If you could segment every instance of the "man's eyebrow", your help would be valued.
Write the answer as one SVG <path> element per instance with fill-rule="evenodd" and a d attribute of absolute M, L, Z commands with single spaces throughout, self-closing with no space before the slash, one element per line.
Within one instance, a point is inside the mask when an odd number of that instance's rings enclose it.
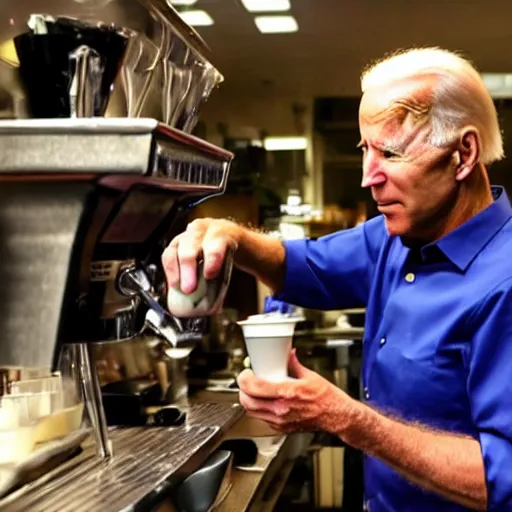
<path fill-rule="evenodd" d="M 387 151 L 395 153 L 401 153 L 403 150 L 403 143 L 401 144 L 395 143 L 391 141 L 385 141 L 383 142 L 377 142 L 372 145 L 377 148 L 381 151 Z M 366 146 L 367 144 L 363 139 L 357 144 L 356 148 L 360 148 Z"/>
<path fill-rule="evenodd" d="M 380 149 L 386 151 L 387 151 L 395 153 L 399 153 L 403 151 L 403 142 L 401 143 L 389 141 L 387 141 L 380 144 L 379 145 Z"/>

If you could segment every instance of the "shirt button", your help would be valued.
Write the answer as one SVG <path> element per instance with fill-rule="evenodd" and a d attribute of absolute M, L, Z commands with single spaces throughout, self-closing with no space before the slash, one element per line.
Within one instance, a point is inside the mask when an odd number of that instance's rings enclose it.
<path fill-rule="evenodd" d="M 367 387 L 365 387 L 363 391 L 364 395 L 364 397 L 367 401 L 368 400 L 370 399 L 370 395 L 369 391 Z"/>
<path fill-rule="evenodd" d="M 387 338 L 383 337 L 380 340 L 380 346 L 381 346 L 385 345 L 387 340 L 385 339 Z"/>
<path fill-rule="evenodd" d="M 416 277 L 414 273 L 408 273 L 407 275 L 406 273 L 405 279 L 408 283 L 412 283 L 414 282 Z"/>

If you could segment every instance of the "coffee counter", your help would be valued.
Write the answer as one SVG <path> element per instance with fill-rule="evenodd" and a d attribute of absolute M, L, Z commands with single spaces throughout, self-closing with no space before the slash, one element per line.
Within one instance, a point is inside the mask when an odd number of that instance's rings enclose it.
<path fill-rule="evenodd" d="M 115 512 L 128 510 L 138 512 L 177 512 L 167 498 L 175 486 L 199 469 L 224 440 L 241 438 L 253 440 L 258 449 L 257 461 L 251 466 L 232 469 L 232 487 L 224 500 L 215 510 L 221 512 L 264 512 L 273 510 L 298 456 L 304 454 L 314 437 L 310 434 L 279 435 L 264 423 L 246 416 L 238 401 L 238 392 L 227 390 L 221 391 L 201 391 L 191 396 L 186 425 L 179 427 L 145 427 L 112 429 L 110 435 L 114 448 L 114 456 L 110 461 L 96 457 L 94 441 L 90 439 L 85 443 L 83 452 L 33 483 L 12 494 L 0 503 L 1 512 Z M 340 338 L 357 339 L 360 332 L 332 328 L 299 332 L 295 342 L 304 363 L 321 374 L 332 370 L 333 359 L 329 352 L 318 354 L 311 348 L 330 347 L 329 340 L 341 342 Z M 348 375 L 338 381 L 341 388 L 346 389 Z M 322 361 L 329 361 L 324 370 Z"/>
<path fill-rule="evenodd" d="M 224 439 L 247 438 L 254 440 L 258 448 L 258 457 L 254 465 L 242 469 L 232 468 L 232 487 L 226 498 L 216 510 L 226 512 L 257 511 L 270 510 L 280 494 L 297 455 L 312 440 L 310 435 L 280 436 L 268 428 L 265 423 L 247 417 L 238 403 L 238 393 L 203 392 L 193 398 L 185 426 L 169 428 L 157 427 L 115 428 L 110 431 L 114 454 L 110 460 L 101 459 L 95 455 L 95 445 L 92 438 L 85 442 L 83 452 L 27 486 L 13 493 L 0 503 L 0 509 L 5 512 L 117 512 L 122 510 L 141 511 L 176 511 L 166 500 L 173 487 L 200 467 Z"/>

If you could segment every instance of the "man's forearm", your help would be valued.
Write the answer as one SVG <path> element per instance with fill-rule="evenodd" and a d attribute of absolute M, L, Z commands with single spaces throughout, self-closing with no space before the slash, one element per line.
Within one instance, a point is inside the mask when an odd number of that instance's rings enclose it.
<path fill-rule="evenodd" d="M 282 287 L 284 283 L 285 271 L 285 250 L 283 244 L 278 240 L 262 233 L 241 227 L 237 237 L 238 241 L 238 248 L 235 257 L 235 263 L 237 267 L 253 275 L 275 292 L 279 291 Z"/>
<path fill-rule="evenodd" d="M 475 439 L 429 430 L 421 426 L 403 423 L 386 416 L 356 401 L 350 411 L 351 419 L 344 425 L 350 425 L 339 434 L 347 443 L 385 462 L 417 485 L 463 505 L 478 510 L 486 510 L 487 500 L 484 466 L 479 444 Z"/>

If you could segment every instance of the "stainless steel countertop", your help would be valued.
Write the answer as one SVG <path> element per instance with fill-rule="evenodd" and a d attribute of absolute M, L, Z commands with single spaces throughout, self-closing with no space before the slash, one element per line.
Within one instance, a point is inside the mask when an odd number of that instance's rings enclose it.
<path fill-rule="evenodd" d="M 222 403 L 193 404 L 189 411 L 185 426 L 171 428 L 159 427 L 117 428 L 111 430 L 110 437 L 113 443 L 114 456 L 110 459 L 102 459 L 96 456 L 94 443 L 90 441 L 84 448 L 83 452 L 33 483 L 12 494 L 0 504 L 1 512 L 108 512 L 150 510 L 163 499 L 171 487 L 201 466 L 225 434 L 243 414 L 243 409 L 238 404 Z"/>

